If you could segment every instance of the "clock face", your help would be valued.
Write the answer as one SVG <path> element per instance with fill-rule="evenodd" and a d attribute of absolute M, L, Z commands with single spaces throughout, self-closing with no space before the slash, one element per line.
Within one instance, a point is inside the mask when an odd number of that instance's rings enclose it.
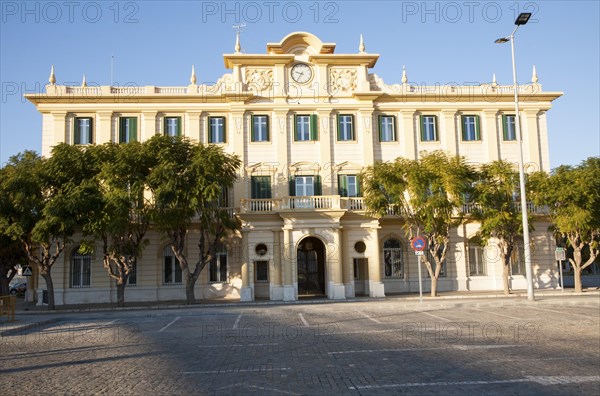
<path fill-rule="evenodd" d="M 293 66 L 291 70 L 291 76 L 294 81 L 298 83 L 304 84 L 311 80 L 312 76 L 312 69 L 306 64 L 302 63 L 298 63 Z"/>

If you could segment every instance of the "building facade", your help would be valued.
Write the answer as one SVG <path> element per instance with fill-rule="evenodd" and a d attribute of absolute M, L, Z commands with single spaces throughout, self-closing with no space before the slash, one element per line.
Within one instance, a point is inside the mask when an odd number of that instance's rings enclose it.
<path fill-rule="evenodd" d="M 493 83 L 470 86 L 424 86 L 410 83 L 404 70 L 399 84 L 388 85 L 372 71 L 380 55 L 366 52 L 362 37 L 357 54 L 336 54 L 334 43 L 325 43 L 311 33 L 293 32 L 277 43 L 269 43 L 265 54 L 241 54 L 238 39 L 234 53 L 223 55 L 226 68 L 232 70 L 213 84 L 198 84 L 193 68 L 189 86 L 173 87 L 143 86 L 57 86 L 53 70 L 45 93 L 26 96 L 42 114 L 42 155 L 48 156 L 56 143 L 97 144 L 108 142 L 144 141 L 157 134 L 181 135 L 206 144 L 216 144 L 241 157 L 243 164 L 238 182 L 228 196 L 230 206 L 243 225 L 240 235 L 222 246 L 217 258 L 204 270 L 198 282 L 196 295 L 204 299 L 219 298 L 294 300 L 304 295 L 322 295 L 334 300 L 360 295 L 383 296 L 387 294 L 418 291 L 418 262 L 401 227 L 401 220 L 391 215 L 377 220 L 365 215 L 358 174 L 367 165 L 400 157 L 415 159 L 423 152 L 438 150 L 465 156 L 473 165 L 500 159 L 516 162 L 520 159 L 514 122 L 514 88 Z M 437 290 L 502 290 L 502 263 L 493 244 L 482 249 L 476 241 L 477 223 L 467 223 L 452 232 L 448 255 Z M 116 286 L 104 272 L 100 257 L 77 255 L 77 243 L 66 249 L 53 270 L 57 304 L 116 301 Z M 154 233 L 126 290 L 126 301 L 176 300 L 185 298 L 183 276 L 164 238 Z M 530 170 L 549 170 L 546 112 L 561 92 L 543 92 L 534 69 L 532 83 L 520 86 L 524 160 Z M 553 255 L 554 243 L 544 213 L 534 206 L 533 256 L 534 280 L 537 288 L 558 287 L 558 275 Z M 513 257 L 511 287 L 526 289 L 522 255 L 518 248 Z M 189 234 L 188 255 L 194 256 L 194 233 Z"/>

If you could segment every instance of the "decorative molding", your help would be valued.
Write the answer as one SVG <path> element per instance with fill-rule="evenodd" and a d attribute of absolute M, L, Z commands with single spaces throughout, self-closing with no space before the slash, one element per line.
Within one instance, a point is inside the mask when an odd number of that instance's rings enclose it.
<path fill-rule="evenodd" d="M 271 69 L 247 68 L 245 71 L 245 80 L 247 87 L 248 91 L 264 91 L 270 89 L 272 85 L 273 79 L 273 70 Z"/>
<path fill-rule="evenodd" d="M 330 92 L 334 94 L 342 92 L 352 92 L 356 90 L 357 80 L 357 73 L 356 69 L 352 68 L 331 68 L 329 74 Z"/>

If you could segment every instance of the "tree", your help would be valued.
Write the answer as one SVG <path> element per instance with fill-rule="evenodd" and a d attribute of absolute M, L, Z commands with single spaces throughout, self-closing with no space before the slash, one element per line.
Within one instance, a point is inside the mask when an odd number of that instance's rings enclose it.
<path fill-rule="evenodd" d="M 362 172 L 364 195 L 368 214 L 380 217 L 390 213 L 400 216 L 404 221 L 405 232 L 411 239 L 418 235 L 424 235 L 427 241 L 428 255 L 419 256 L 422 263 L 426 266 L 431 282 L 431 296 L 437 296 L 437 283 L 447 256 L 450 230 L 462 223 L 462 214 L 460 210 L 464 201 L 465 193 L 469 191 L 474 174 L 473 170 L 465 161 L 463 157 L 456 156 L 452 157 L 440 151 L 424 154 L 418 161 L 399 158 L 392 163 L 376 163 Z"/>
<path fill-rule="evenodd" d="M 568 258 L 574 269 L 574 284 L 576 292 L 582 292 L 581 274 L 583 270 L 591 265 L 599 255 L 600 229 L 600 157 L 590 157 L 577 166 L 561 166 L 553 170 L 550 175 L 540 172 L 532 176 L 535 203 L 548 206 L 555 233 L 561 238 L 564 238 L 573 250 L 573 256 Z"/>
<path fill-rule="evenodd" d="M 519 174 L 509 162 L 498 160 L 481 166 L 479 170 L 479 180 L 475 185 L 475 192 L 474 196 L 476 204 L 473 209 L 473 218 L 481 223 L 478 234 L 482 237 L 482 241 L 487 244 L 491 238 L 496 238 L 503 265 L 503 287 L 505 296 L 510 294 L 509 279 L 512 252 L 516 247 L 516 241 L 523 231 L 520 207 L 514 197 L 514 193 L 519 189 Z"/>
<path fill-rule="evenodd" d="M 121 145 L 110 143 L 101 146 L 91 147 L 85 151 L 89 161 L 95 162 L 95 175 L 89 175 L 95 182 L 95 199 L 88 200 L 86 209 L 87 215 L 82 227 L 83 233 L 100 240 L 102 244 L 103 266 L 110 278 L 115 280 L 117 287 L 117 305 L 121 307 L 125 305 L 125 288 L 131 275 L 136 269 L 138 258 L 148 242 L 145 236 L 149 226 L 149 217 L 150 203 L 145 194 L 150 166 L 149 159 L 141 143 L 133 142 Z M 95 245 L 93 241 L 83 241 L 84 250 L 93 251 Z"/>
<path fill-rule="evenodd" d="M 154 201 L 152 220 L 157 229 L 165 234 L 185 276 L 187 304 L 195 303 L 194 286 L 203 268 L 215 258 L 216 249 L 230 233 L 239 228 L 239 223 L 221 203 L 221 199 L 228 189 L 233 187 L 241 162 L 237 156 L 224 153 L 222 149 L 214 145 L 194 144 L 184 138 L 161 136 L 155 136 L 144 144 L 150 156 L 156 160 L 152 167 L 148 180 Z M 185 251 L 186 236 L 192 227 L 199 232 L 198 246 L 199 256 L 192 269 Z"/>
<path fill-rule="evenodd" d="M 5 234 L 0 231 L 0 296 L 8 295 L 10 291 L 9 284 L 17 273 L 17 264 L 27 264 L 27 258 L 19 242 L 13 240 Z"/>

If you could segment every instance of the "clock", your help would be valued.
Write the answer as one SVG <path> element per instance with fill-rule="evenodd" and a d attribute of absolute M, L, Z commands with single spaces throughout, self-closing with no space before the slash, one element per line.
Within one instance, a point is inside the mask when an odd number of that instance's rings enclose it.
<path fill-rule="evenodd" d="M 294 81 L 298 83 L 302 84 L 306 83 L 311 80 L 312 76 L 312 71 L 311 67 L 306 64 L 302 63 L 297 63 L 292 67 L 291 72 L 291 76 Z"/>

